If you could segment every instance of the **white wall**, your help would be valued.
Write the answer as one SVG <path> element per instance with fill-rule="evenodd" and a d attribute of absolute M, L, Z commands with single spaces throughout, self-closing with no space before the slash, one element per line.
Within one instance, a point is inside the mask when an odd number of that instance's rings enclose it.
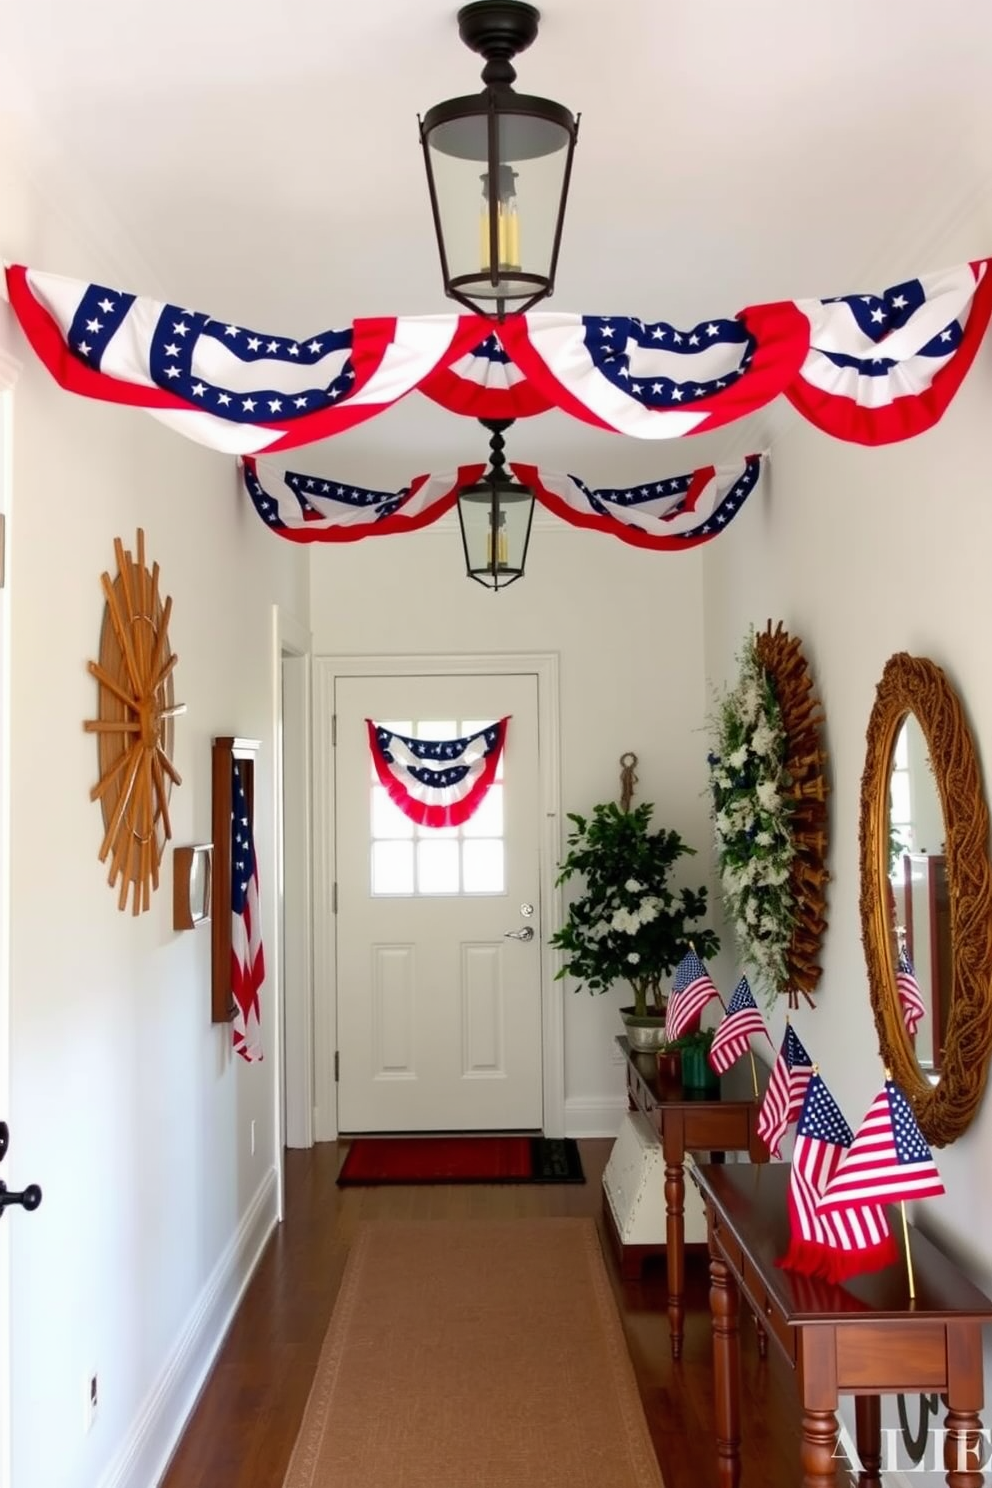
<path fill-rule="evenodd" d="M 988 414 L 992 384 L 992 344 L 987 340 L 944 420 L 932 431 L 904 444 L 869 450 L 834 441 L 801 422 L 774 449 L 768 502 L 750 505 L 706 555 L 706 671 L 718 685 L 735 676 L 734 655 L 749 625 L 777 619 L 802 640 L 826 714 L 825 740 L 831 777 L 828 920 L 822 960 L 824 972 L 814 1011 L 804 1006 L 793 1016 L 796 1028 L 853 1128 L 859 1123 L 882 1078 L 860 937 L 858 827 L 866 726 L 885 662 L 897 650 L 929 657 L 946 670 L 970 718 L 988 789 L 992 760 L 992 672 L 988 664 L 989 554 L 992 549 L 992 429 Z M 992 1106 L 987 1099 L 969 1133 L 936 1155 L 948 1196 L 917 1206 L 916 1220 L 968 1269 L 982 1288 L 992 1292 L 992 1195 L 984 1179 L 992 1152 Z M 781 1012 L 772 1031 L 777 1045 L 782 1031 Z M 960 261 L 943 253 L 934 263 Z"/>
<path fill-rule="evenodd" d="M 139 525 L 174 607 L 170 635 L 177 656 L 176 699 L 188 707 L 175 726 L 175 763 L 184 780 L 171 799 L 173 845 L 208 840 L 211 833 L 211 737 L 233 733 L 262 739 L 256 777 L 257 837 L 266 942 L 274 936 L 272 604 L 307 620 L 307 562 L 290 546 L 275 544 L 239 495 L 233 461 L 190 444 L 140 413 L 82 400 L 59 391 L 9 325 L 9 344 L 24 353 L 24 368 L 14 392 L 13 467 L 9 550 L 11 814 L 11 1162 L 5 1177 L 43 1185 L 41 1209 L 8 1217 L 12 1277 L 12 1488 L 149 1488 L 204 1362 L 275 1213 L 274 1059 L 249 1068 L 231 1057 L 229 1027 L 210 1025 L 209 930 L 172 931 L 172 849 L 148 914 L 121 913 L 97 855 L 103 831 L 100 809 L 88 796 L 97 776 L 96 741 L 82 729 L 98 703 L 86 660 L 97 657 L 103 604 L 99 575 L 115 571 L 114 537 L 133 551 Z M 24 168 L 0 125 L 0 180 L 5 258 L 156 291 L 113 261 L 113 248 L 73 236 Z M 84 1380 L 94 1368 L 99 1374 L 99 1415 L 88 1436 L 83 1431 Z M 262 1018 L 271 1051 L 275 1028 L 271 968 Z M 247 1146 L 251 1120 L 256 1121 L 256 1153 Z"/>
<path fill-rule="evenodd" d="M 654 801 L 656 824 L 677 830 L 700 855 L 683 861 L 678 883 L 710 884 L 709 828 L 701 731 L 705 702 L 701 617 L 701 560 L 698 550 L 675 554 L 642 552 L 607 536 L 536 518 L 524 578 L 496 594 L 466 578 L 457 524 L 444 522 L 424 532 L 314 550 L 311 580 L 315 654 L 554 652 L 560 654 L 562 842 L 568 827 L 564 812 L 588 813 L 594 803 L 619 797 L 621 754 L 633 750 L 639 761 L 635 801 Z M 564 981 L 566 1128 L 574 1134 L 616 1131 L 624 1105 L 622 1068 L 613 1061 L 613 1038 L 621 1029 L 616 1009 L 631 999 L 618 988 L 601 997 L 573 993 Z M 629 453 L 617 443 L 618 482 Z"/>

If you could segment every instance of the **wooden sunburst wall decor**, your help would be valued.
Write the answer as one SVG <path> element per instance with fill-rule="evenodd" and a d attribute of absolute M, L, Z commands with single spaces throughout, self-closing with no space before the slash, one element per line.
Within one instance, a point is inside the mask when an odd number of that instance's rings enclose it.
<path fill-rule="evenodd" d="M 137 530 L 137 557 L 125 550 L 119 538 L 114 543 L 118 572 L 113 581 L 106 571 L 101 578 L 105 601 L 98 661 L 87 664 L 98 685 L 98 718 L 84 721 L 85 730 L 97 735 L 99 777 L 89 796 L 101 803 L 105 832 L 98 856 L 101 862 L 109 861 L 108 883 L 118 885 L 118 908 L 125 910 L 129 893 L 134 916 L 150 907 L 152 890 L 158 888 L 161 857 L 171 832 L 168 804 L 172 786 L 182 782 L 173 764 L 173 719 L 186 708 L 175 704 L 173 675 L 177 660 L 167 637 L 173 601 L 159 598 L 159 564 L 146 567 L 144 532 Z"/>
<path fill-rule="evenodd" d="M 824 717 L 799 640 L 789 635 L 780 622 L 773 628 L 769 619 L 765 631 L 756 636 L 756 653 L 774 688 L 787 738 L 786 767 L 792 782 L 790 792 L 794 803 L 791 816 L 795 852 L 789 874 L 795 909 L 795 921 L 787 954 L 787 988 L 792 1006 L 802 994 L 809 1002 L 822 974 L 818 959 L 826 924 L 826 886 L 830 876 L 825 864 L 828 836 L 826 756 L 821 746 L 821 729 Z"/>

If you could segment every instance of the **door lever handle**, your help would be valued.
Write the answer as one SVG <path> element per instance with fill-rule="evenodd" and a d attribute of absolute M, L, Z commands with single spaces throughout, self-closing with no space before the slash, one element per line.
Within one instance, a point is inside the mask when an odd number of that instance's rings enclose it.
<path fill-rule="evenodd" d="M 10 1192 L 5 1182 L 0 1181 L 0 1217 L 6 1207 L 19 1204 L 29 1211 L 37 1209 L 42 1199 L 42 1189 L 36 1184 L 29 1185 L 23 1192 Z M 0 1161 L 4 1158 L 9 1147 L 9 1129 L 6 1122 L 0 1121 Z"/>
<path fill-rule="evenodd" d="M 511 938 L 526 942 L 534 939 L 534 930 L 532 926 L 527 925 L 519 929 L 504 932 L 505 938 Z"/>
<path fill-rule="evenodd" d="M 0 1216 L 6 1207 L 13 1205 L 20 1204 L 28 1211 L 32 1211 L 38 1208 L 42 1199 L 42 1192 L 40 1187 L 36 1184 L 29 1185 L 23 1192 L 14 1192 L 8 1191 L 6 1185 L 0 1181 Z"/>

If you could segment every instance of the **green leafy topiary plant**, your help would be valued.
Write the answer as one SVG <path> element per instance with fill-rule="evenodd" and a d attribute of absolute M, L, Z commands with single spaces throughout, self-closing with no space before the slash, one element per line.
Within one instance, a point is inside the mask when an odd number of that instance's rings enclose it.
<path fill-rule="evenodd" d="M 597 804 L 590 818 L 568 812 L 573 828 L 567 839 L 568 852 L 559 866 L 558 884 L 568 883 L 576 874 L 585 878 L 585 892 L 571 903 L 565 923 L 551 938 L 550 944 L 564 952 L 565 959 L 557 977 L 572 976 L 577 980 L 577 989 L 601 994 L 618 982 L 627 981 L 633 989 L 635 1015 L 642 1017 L 663 1011 L 665 997 L 662 982 L 692 946 L 704 959 L 719 950 L 719 939 L 713 931 L 695 924 L 706 913 L 707 888 L 672 890 L 668 881 L 674 865 L 684 855 L 695 853 L 675 831 L 651 828 L 653 805 L 646 802 L 626 811 L 614 802 Z"/>

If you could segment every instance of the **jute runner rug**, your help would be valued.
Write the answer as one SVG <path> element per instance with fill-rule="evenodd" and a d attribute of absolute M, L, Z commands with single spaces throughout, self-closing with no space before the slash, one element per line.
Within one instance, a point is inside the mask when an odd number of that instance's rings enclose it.
<path fill-rule="evenodd" d="M 520 1220 L 369 1222 L 361 1227 L 347 1265 L 283 1488 L 663 1488 L 593 1221 L 589 1219 Z"/>

